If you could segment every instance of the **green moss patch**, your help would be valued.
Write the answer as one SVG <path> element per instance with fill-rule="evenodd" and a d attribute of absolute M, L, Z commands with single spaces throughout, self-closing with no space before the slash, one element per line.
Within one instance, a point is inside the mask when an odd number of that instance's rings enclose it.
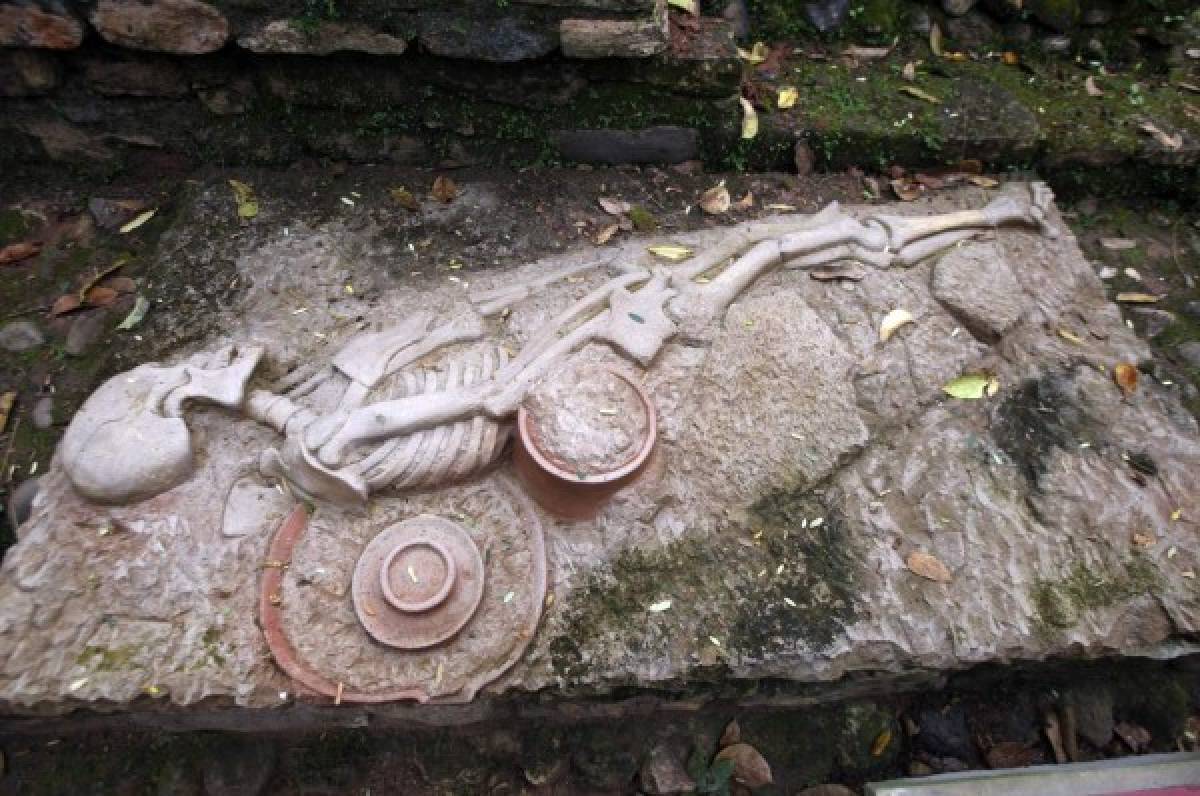
<path fill-rule="evenodd" d="M 1083 564 L 1074 565 L 1060 580 L 1040 580 L 1032 587 L 1031 596 L 1037 612 L 1036 618 L 1043 631 L 1067 629 L 1077 623 L 1082 615 L 1090 611 L 1108 607 L 1146 593 L 1151 593 L 1161 585 L 1161 575 L 1150 561 L 1139 555 L 1134 555 L 1123 562 L 1119 567 L 1109 571 L 1096 570 Z"/>

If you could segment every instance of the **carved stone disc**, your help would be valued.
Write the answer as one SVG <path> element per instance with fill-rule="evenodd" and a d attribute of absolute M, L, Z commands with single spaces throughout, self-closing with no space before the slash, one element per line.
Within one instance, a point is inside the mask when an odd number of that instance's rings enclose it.
<path fill-rule="evenodd" d="M 450 520 L 430 515 L 421 515 L 391 526 L 380 533 L 370 542 L 357 562 L 352 583 L 353 600 L 356 613 L 363 626 L 376 641 L 396 648 L 414 650 L 437 645 L 458 633 L 474 614 L 482 595 L 484 582 L 482 558 L 475 544 L 465 529 Z"/>

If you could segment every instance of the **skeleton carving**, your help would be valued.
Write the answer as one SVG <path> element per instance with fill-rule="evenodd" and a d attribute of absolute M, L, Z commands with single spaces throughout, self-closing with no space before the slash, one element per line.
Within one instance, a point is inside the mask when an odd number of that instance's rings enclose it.
<path fill-rule="evenodd" d="M 180 416 L 183 400 L 194 397 L 237 409 L 284 435 L 283 445 L 263 452 L 258 467 L 264 475 L 282 479 L 302 495 L 343 505 L 363 505 L 372 490 L 427 488 L 476 474 L 501 456 L 516 410 L 532 385 L 565 356 L 591 342 L 603 342 L 645 367 L 672 336 L 706 339 L 731 303 L 763 274 L 777 267 L 806 269 L 848 258 L 876 268 L 911 264 L 982 231 L 1010 223 L 1034 226 L 1053 236 L 1045 220 L 1050 191 L 1036 183 L 1024 201 L 1002 196 L 981 209 L 924 217 L 874 215 L 861 222 L 843 213 L 835 203 L 804 220 L 754 225 L 671 270 L 616 266 L 617 274 L 554 318 L 511 359 L 497 347 L 483 347 L 449 362 L 443 373 L 410 368 L 419 360 L 453 345 L 476 343 L 484 337 L 483 319 L 501 313 L 536 289 L 584 271 L 611 266 L 607 260 L 581 264 L 527 282 L 471 296 L 478 314 L 432 328 L 429 313 L 416 313 L 391 329 L 354 337 L 325 368 L 300 368 L 273 391 L 245 389 L 260 352 L 253 352 L 222 367 L 139 368 L 104 385 L 75 418 L 62 444 L 65 469 L 83 494 L 100 502 L 133 502 L 168 489 L 187 477 L 191 459 L 190 441 Z M 144 466 L 119 453 L 142 443 L 128 440 L 129 423 L 162 441 Z M 345 385 L 336 409 L 321 416 L 304 406 L 304 397 L 335 382 Z M 390 378 L 393 384 L 383 400 L 367 403 L 367 398 Z"/>

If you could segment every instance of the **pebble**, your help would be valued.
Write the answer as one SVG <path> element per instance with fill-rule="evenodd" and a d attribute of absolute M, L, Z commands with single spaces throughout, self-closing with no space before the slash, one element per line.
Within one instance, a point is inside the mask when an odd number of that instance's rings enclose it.
<path fill-rule="evenodd" d="M 107 313 L 102 310 L 95 310 L 77 315 L 72 323 L 66 339 L 65 349 L 68 354 L 74 356 L 81 356 L 99 339 L 106 329 L 106 323 Z"/>
<path fill-rule="evenodd" d="M 1190 368 L 1200 369 L 1200 341 L 1193 341 L 1179 345 L 1177 351 Z"/>
<path fill-rule="evenodd" d="M 678 756 L 659 744 L 653 748 L 638 772 L 638 779 L 642 792 L 654 796 L 664 796 L 676 794 L 693 793 L 697 785 L 688 774 Z"/>
<path fill-rule="evenodd" d="M 1193 319 L 1200 320 L 1200 300 L 1193 300 L 1188 302 L 1184 305 L 1183 310 L 1184 314 Z"/>
<path fill-rule="evenodd" d="M 976 4 L 978 0 L 942 0 L 942 7 L 945 12 L 953 16 L 961 16 L 971 11 Z"/>
<path fill-rule="evenodd" d="M 9 322 L 0 328 L 0 349 L 14 353 L 30 350 L 44 344 L 45 340 L 44 335 L 34 322 L 26 320 Z"/>
<path fill-rule="evenodd" d="M 43 430 L 52 427 L 54 420 L 54 405 L 52 396 L 47 395 L 40 398 L 34 405 L 31 412 L 31 418 L 34 426 L 38 429 Z"/>
<path fill-rule="evenodd" d="M 1069 36 L 1061 35 L 1052 35 L 1044 38 L 1041 43 L 1041 48 L 1044 52 L 1052 54 L 1061 54 L 1069 52 L 1073 43 Z"/>

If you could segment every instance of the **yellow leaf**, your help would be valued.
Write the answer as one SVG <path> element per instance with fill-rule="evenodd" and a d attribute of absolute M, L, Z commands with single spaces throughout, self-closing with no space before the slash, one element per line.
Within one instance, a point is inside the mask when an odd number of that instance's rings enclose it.
<path fill-rule="evenodd" d="M 119 233 L 126 234 L 136 229 L 151 219 L 156 213 L 156 209 L 151 209 L 140 214 L 120 228 Z"/>
<path fill-rule="evenodd" d="M 947 583 L 952 580 L 952 574 L 942 561 L 934 556 L 927 553 L 917 551 L 910 554 L 906 559 L 906 566 L 910 571 L 919 576 L 936 582 Z"/>
<path fill-rule="evenodd" d="M 743 97 L 740 101 L 743 112 L 743 117 L 741 131 L 741 139 L 752 139 L 758 134 L 758 119 L 757 114 L 753 106 L 748 100 Z"/>
<path fill-rule="evenodd" d="M 741 48 L 737 48 L 738 56 L 751 64 L 759 64 L 766 60 L 769 51 L 766 44 L 760 41 L 754 44 L 749 52 Z"/>
<path fill-rule="evenodd" d="M 1152 294 L 1136 292 L 1123 292 L 1117 294 L 1116 301 L 1122 303 L 1156 303 L 1161 297 Z"/>
<path fill-rule="evenodd" d="M 872 757 L 880 757 L 886 750 L 890 744 L 892 739 L 892 734 L 890 729 L 884 729 L 876 738 L 872 745 L 870 752 Z"/>
<path fill-rule="evenodd" d="M 943 36 L 939 25 L 935 23 L 930 27 L 929 39 L 929 43 L 931 51 L 935 56 L 943 56 Z"/>
<path fill-rule="evenodd" d="M 987 373 L 974 373 L 963 375 L 954 379 L 942 387 L 942 391 L 951 396 L 962 399 L 978 399 L 995 394 L 999 389 L 999 381 Z"/>
<path fill-rule="evenodd" d="M 992 178 L 980 175 L 971 175 L 967 177 L 967 181 L 974 185 L 985 188 L 994 188 L 999 185 L 999 181 Z"/>
<path fill-rule="evenodd" d="M 1002 55 L 1002 62 L 1007 65 L 1012 66 L 1017 66 L 1020 62 L 1020 57 L 1016 52 L 1006 51 Z"/>
<path fill-rule="evenodd" d="M 796 88 L 788 86 L 780 89 L 778 93 L 776 105 L 780 109 L 788 109 L 794 106 L 798 98 L 798 92 Z"/>
<path fill-rule="evenodd" d="M 1084 340 L 1069 330 L 1064 328 L 1059 328 L 1057 331 L 1059 336 L 1073 343 L 1081 345 L 1084 344 Z"/>
<path fill-rule="evenodd" d="M 894 309 L 886 315 L 881 323 L 880 336 L 882 342 L 887 342 L 894 333 L 901 327 L 906 324 L 915 322 L 915 319 L 910 312 L 904 309 Z"/>
<path fill-rule="evenodd" d="M 693 251 L 686 247 L 674 244 L 663 244 L 649 247 L 647 251 L 656 256 L 670 261 L 677 262 L 685 260 L 692 256 Z"/>
<path fill-rule="evenodd" d="M 593 242 L 597 245 L 604 245 L 616 234 L 619 229 L 619 224 L 611 224 L 601 229 L 594 237 Z"/>
<path fill-rule="evenodd" d="M 668 5 L 697 16 L 700 14 L 697 0 L 668 0 Z"/>
<path fill-rule="evenodd" d="M 258 202 L 254 195 L 253 188 L 247 184 L 238 180 L 230 179 L 229 184 L 233 190 L 237 207 L 238 216 L 247 219 L 253 218 L 257 215 L 259 208 Z"/>
<path fill-rule="evenodd" d="M 899 88 L 901 92 L 930 103 L 936 104 L 940 104 L 941 100 L 935 96 L 921 89 L 914 86 L 906 86 Z"/>
<path fill-rule="evenodd" d="M 415 212 L 419 210 L 420 206 L 418 201 L 410 191 L 403 185 L 390 189 L 389 193 L 392 199 L 405 209 L 411 212 Z"/>

